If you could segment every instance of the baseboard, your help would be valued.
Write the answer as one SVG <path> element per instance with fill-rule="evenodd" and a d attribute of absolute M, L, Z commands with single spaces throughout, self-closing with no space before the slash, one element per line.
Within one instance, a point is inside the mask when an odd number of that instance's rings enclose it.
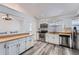
<path fill-rule="evenodd" d="M 27 51 L 34 47 L 33 45 L 32 47 L 31 47 L 23 52 L 18 55 L 21 55 Z"/>

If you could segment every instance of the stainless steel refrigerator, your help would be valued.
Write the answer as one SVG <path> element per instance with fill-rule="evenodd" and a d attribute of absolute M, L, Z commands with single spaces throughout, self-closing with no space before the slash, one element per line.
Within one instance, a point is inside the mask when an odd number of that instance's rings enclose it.
<path fill-rule="evenodd" d="M 73 49 L 77 49 L 77 43 L 78 39 L 77 35 L 78 31 L 77 33 L 77 27 L 75 26 L 73 26 L 72 29 L 71 40 L 72 38 L 72 47 Z"/>

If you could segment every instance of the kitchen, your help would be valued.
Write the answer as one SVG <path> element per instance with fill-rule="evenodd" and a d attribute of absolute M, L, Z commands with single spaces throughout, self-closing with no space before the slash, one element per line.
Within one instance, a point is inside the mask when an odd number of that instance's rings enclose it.
<path fill-rule="evenodd" d="M 45 3 L 35 3 L 37 4 L 33 3 L 34 4 L 30 3 L 2 3 L 4 4 L 0 4 L 0 55 L 79 55 L 79 50 L 78 52 L 79 48 L 79 3 L 49 3 L 43 4 Z"/>

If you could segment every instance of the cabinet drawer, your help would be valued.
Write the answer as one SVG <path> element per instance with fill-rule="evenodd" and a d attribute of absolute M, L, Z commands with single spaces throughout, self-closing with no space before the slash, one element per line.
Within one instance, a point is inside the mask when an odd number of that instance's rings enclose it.
<path fill-rule="evenodd" d="M 13 40 L 15 41 L 10 41 L 6 43 L 6 45 L 11 46 L 18 44 L 18 41 L 20 40 Z"/>

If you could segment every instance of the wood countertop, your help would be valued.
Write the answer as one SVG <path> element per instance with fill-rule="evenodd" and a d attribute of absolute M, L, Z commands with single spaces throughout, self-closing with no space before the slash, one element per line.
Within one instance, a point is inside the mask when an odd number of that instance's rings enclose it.
<path fill-rule="evenodd" d="M 49 34 L 53 34 L 64 35 L 71 35 L 73 33 L 69 32 L 49 32 Z"/>
<path fill-rule="evenodd" d="M 32 36 L 31 34 L 27 33 L 23 33 L 19 34 L 7 35 L 0 36 L 0 43 L 3 42 L 15 40 L 27 37 Z"/>
<path fill-rule="evenodd" d="M 54 34 L 71 34 L 71 32 L 49 32 L 47 33 Z"/>
<path fill-rule="evenodd" d="M 49 34 L 53 34 L 64 35 L 71 35 L 73 33 L 71 32 L 48 32 Z M 79 35 L 79 31 L 77 34 Z"/>

